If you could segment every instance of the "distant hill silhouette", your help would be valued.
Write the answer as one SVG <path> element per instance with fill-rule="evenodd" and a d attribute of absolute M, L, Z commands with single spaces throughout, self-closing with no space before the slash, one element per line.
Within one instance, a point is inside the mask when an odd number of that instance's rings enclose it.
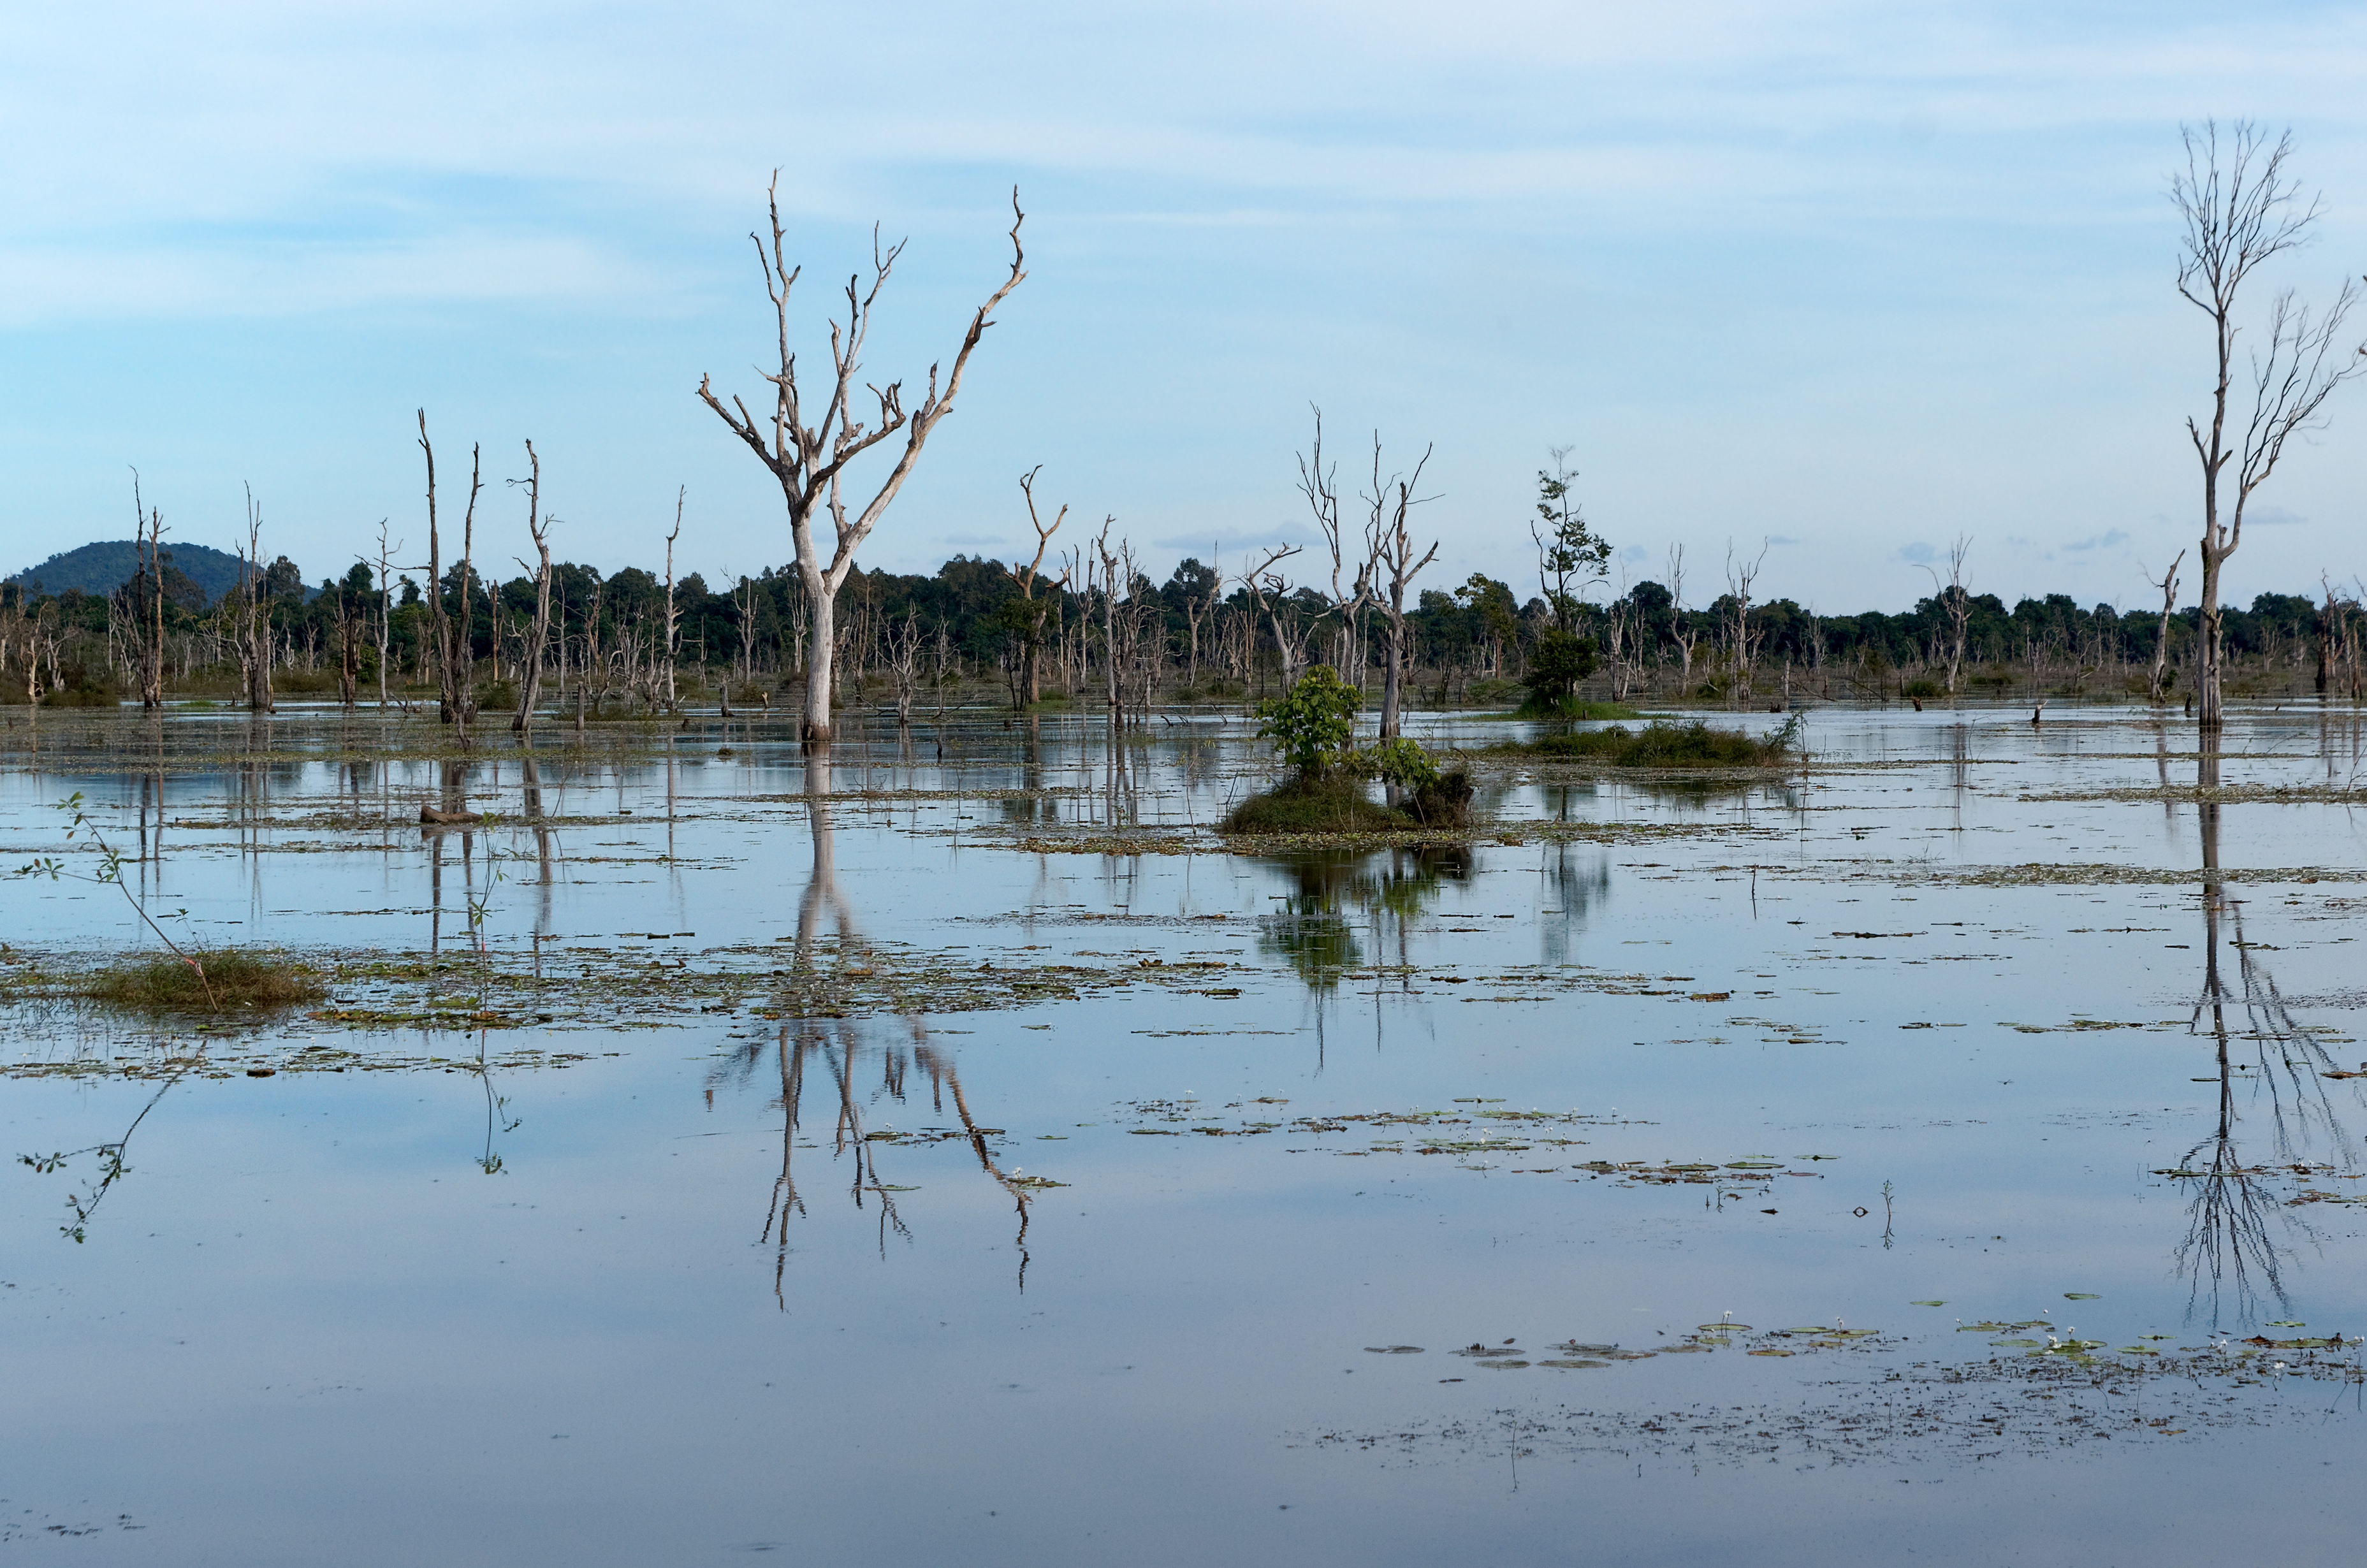
<path fill-rule="evenodd" d="M 112 592 L 132 578 L 139 567 L 140 546 L 133 540 L 92 543 L 54 556 L 4 580 L 41 592 L 62 593 L 74 588 L 97 596 Z M 207 605 L 217 602 L 240 581 L 241 564 L 236 555 L 197 544 L 166 544 L 166 581 L 176 602 L 183 601 L 187 592 L 174 580 L 184 577 L 201 593 Z"/>

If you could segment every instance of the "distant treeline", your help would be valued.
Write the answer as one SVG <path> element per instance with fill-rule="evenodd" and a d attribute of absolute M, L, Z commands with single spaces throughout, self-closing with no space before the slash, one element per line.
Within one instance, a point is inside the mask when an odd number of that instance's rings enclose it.
<path fill-rule="evenodd" d="M 1231 581 L 1197 558 L 1184 560 L 1162 584 L 1138 574 L 1112 619 L 1097 601 L 1057 584 L 1038 584 L 1031 612 L 1002 562 L 957 555 L 929 576 L 855 570 L 838 601 L 841 682 L 901 671 L 904 682 L 960 678 L 1012 681 L 1029 626 L 1055 686 L 1090 691 L 1114 626 L 1125 643 L 1120 662 L 1159 685 L 1263 689 L 1316 660 L 1370 675 L 1377 657 L 1365 610 L 1343 610 L 1313 588 Z M 1580 608 L 1577 626 L 1600 654 L 1595 688 L 1667 687 L 1670 680 L 1770 690 L 1776 673 L 1846 671 L 1852 681 L 1904 691 L 1903 673 L 1945 666 L 1963 615 L 1965 676 L 2025 667 L 2033 679 L 2153 664 L 2163 617 L 2055 594 L 2016 602 L 1946 590 L 1899 614 L 1819 615 L 1787 598 L 1752 604 L 1730 592 L 1698 606 L 1679 606 L 1665 585 L 1648 581 Z M 659 671 L 766 686 L 797 671 L 804 652 L 805 605 L 795 570 L 781 568 L 719 588 L 692 572 L 669 588 L 660 575 L 636 566 L 609 574 L 572 563 L 554 566 L 551 668 L 561 690 L 579 682 L 595 694 L 658 701 Z M 391 685 L 433 680 L 432 622 L 420 581 L 400 576 L 390 604 L 365 564 L 310 589 L 285 555 L 262 575 L 274 666 L 300 675 L 335 666 L 351 645 L 359 685 L 375 685 L 382 636 Z M 1439 700 L 1487 681 L 1515 679 L 1554 620 L 1544 597 L 1478 573 L 1455 587 L 1424 590 L 1410 615 L 1411 668 Z M 0 586 L 0 671 L 20 666 L 49 626 L 50 690 L 74 686 L 119 688 L 135 656 L 134 590 L 33 594 Z M 2299 668 L 2308 660 L 2356 669 L 2358 606 L 2347 597 L 2267 593 L 2224 614 L 2230 658 Z M 515 678 L 536 605 L 534 579 L 463 581 L 457 565 L 445 576 L 446 604 L 466 604 L 474 659 L 489 680 Z M 235 660 L 232 608 L 182 590 L 166 570 L 167 670 L 181 680 Z M 2173 669 L 2193 641 L 2199 613 L 2191 605 L 2169 618 Z"/>

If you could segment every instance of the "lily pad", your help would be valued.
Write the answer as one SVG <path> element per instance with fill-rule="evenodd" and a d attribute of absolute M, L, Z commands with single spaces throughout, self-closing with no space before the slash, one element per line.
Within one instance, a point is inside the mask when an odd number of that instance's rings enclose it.
<path fill-rule="evenodd" d="M 1592 1370 L 1607 1368 L 1611 1363 L 1605 1360 L 1584 1359 L 1553 1359 L 1537 1361 L 1537 1366 L 1560 1370 Z"/>
<path fill-rule="evenodd" d="M 2073 1292 L 2065 1293 L 2065 1300 L 2094 1300 L 2102 1299 L 2100 1293 Z"/>
<path fill-rule="evenodd" d="M 1923 1300 L 1911 1302 L 1909 1304 L 1926 1307 L 1942 1307 L 1948 1303 L 1943 1300 Z"/>
<path fill-rule="evenodd" d="M 1422 1348 L 1406 1345 L 1394 1345 L 1382 1347 L 1365 1347 L 1365 1351 L 1371 1353 L 1399 1355 L 1422 1353 Z"/>

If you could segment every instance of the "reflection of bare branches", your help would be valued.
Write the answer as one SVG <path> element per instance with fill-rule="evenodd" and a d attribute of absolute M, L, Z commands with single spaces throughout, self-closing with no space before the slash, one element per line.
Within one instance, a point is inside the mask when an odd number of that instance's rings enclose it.
<path fill-rule="evenodd" d="M 809 763 L 809 795 L 814 850 L 813 873 L 800 904 L 792 964 L 780 999 L 783 1010 L 796 1015 L 775 1036 L 783 1120 L 780 1175 L 775 1183 L 761 1237 L 776 1249 L 775 1297 L 784 1309 L 789 1217 L 807 1214 L 794 1168 L 808 1063 L 818 1060 L 830 1079 L 835 1100 L 832 1145 L 833 1157 L 850 1161 L 849 1195 L 858 1211 L 878 1203 L 878 1246 L 884 1258 L 889 1233 L 912 1239 L 893 1196 L 900 1189 L 882 1179 L 877 1162 L 880 1145 L 967 1138 L 986 1173 L 1013 1196 L 1018 1211 L 1019 1279 L 1024 1289 L 1029 1184 L 1041 1182 L 1001 1168 L 988 1142 L 1002 1130 L 979 1126 L 971 1115 L 951 1055 L 930 1043 L 921 1019 L 907 1017 L 910 1040 L 898 1045 L 866 1043 L 862 1021 L 847 1019 L 832 1000 L 835 975 L 819 969 L 825 919 L 836 928 L 835 956 L 841 965 L 861 952 L 861 935 L 835 879 L 829 759 L 818 753 Z M 949 1089 L 962 1129 L 914 1134 L 866 1126 L 866 1103 L 881 1098 L 902 1103 L 914 1068 L 927 1083 L 933 1106 L 941 1110 Z M 753 1069 L 764 1047 L 753 1043 L 742 1058 L 744 1069 Z M 866 1086 L 861 1075 L 871 1066 L 877 1068 L 877 1089 Z"/>
<path fill-rule="evenodd" d="M 1018 1223 L 1014 1244 L 1019 1256 L 1017 1284 L 1024 1292 L 1025 1269 L 1029 1259 L 1026 1244 L 1029 1217 L 1029 1193 L 1016 1173 L 1005 1173 L 995 1160 L 986 1139 L 999 1129 L 981 1129 L 968 1110 L 957 1068 L 949 1058 L 938 1055 L 934 1047 L 915 1043 L 915 1053 L 933 1080 L 949 1089 L 966 1135 L 983 1169 L 1014 1198 Z M 915 1021 L 916 1035 L 920 1027 Z"/>
<path fill-rule="evenodd" d="M 2190 1314 L 2201 1306 L 2207 1285 L 2212 1327 L 2231 1309 L 2237 1323 L 2255 1321 L 2263 1290 L 2281 1306 L 2289 1304 L 2282 1277 L 2286 1231 L 2315 1243 L 2316 1235 L 2274 1197 L 2259 1166 L 2247 1166 L 2236 1142 L 2240 1122 L 2235 1089 L 2240 1071 L 2254 1107 L 2265 1094 L 2275 1160 L 2285 1165 L 2316 1156 L 2350 1161 L 2357 1154 L 2323 1075 L 2335 1067 L 2326 1045 L 2293 1020 L 2274 978 L 2244 938 L 2239 901 L 2227 897 L 2220 876 L 2218 736 L 2204 731 L 2198 772 L 2198 816 L 2203 872 L 2204 976 L 2189 1026 L 2214 1042 L 2219 1095 L 2216 1128 L 2187 1153 L 2180 1179 L 2191 1181 L 2187 1234 L 2176 1252 L 2178 1269 L 2191 1280 Z M 2231 988 L 2222 964 L 2223 922 L 2232 923 L 2237 977 Z M 2239 1066 L 2235 1057 L 2245 1041 L 2254 1060 Z"/>

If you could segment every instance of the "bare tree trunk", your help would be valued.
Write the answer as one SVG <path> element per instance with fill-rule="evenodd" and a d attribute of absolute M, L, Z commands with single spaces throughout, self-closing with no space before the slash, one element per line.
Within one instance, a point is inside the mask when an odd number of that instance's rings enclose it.
<path fill-rule="evenodd" d="M 768 198 L 771 241 L 755 240 L 769 297 L 776 307 L 779 370 L 764 377 L 775 388 L 774 410 L 763 424 L 736 396 L 728 409 L 703 377 L 697 394 L 774 474 L 784 496 L 801 579 L 812 602 L 813 630 L 802 739 L 810 750 L 827 750 L 832 738 L 831 694 L 833 648 L 832 602 L 853 567 L 855 556 L 900 490 L 934 428 L 952 411 L 968 362 L 997 309 L 1025 277 L 1019 231 L 1025 219 L 1014 190 L 1013 260 L 1008 277 L 975 312 L 941 389 L 933 366 L 923 400 L 909 413 L 902 405 L 900 381 L 875 390 L 878 417 L 868 426 L 853 419 L 853 400 L 874 306 L 902 246 L 879 249 L 876 229 L 871 282 L 866 293 L 852 276 L 845 290 L 848 316 L 832 326 L 832 386 L 819 425 L 804 425 L 788 328 L 788 301 L 798 271 L 788 266 L 777 203 L 777 171 Z M 901 431 L 904 447 L 868 502 L 850 517 L 843 490 L 846 467 L 866 450 Z M 817 514 L 827 515 L 834 533 L 829 566 L 820 560 L 815 540 Z"/>
<path fill-rule="evenodd" d="M 385 519 L 379 525 L 379 577 L 376 584 L 380 599 L 379 642 L 379 705 L 382 712 L 388 700 L 387 680 L 391 643 L 391 612 L 393 602 L 391 581 L 391 553 L 388 547 Z M 393 547 L 398 550 L 403 547 L 399 543 Z"/>
<path fill-rule="evenodd" d="M 545 653 L 548 644 L 551 601 L 551 563 L 547 534 L 548 520 L 538 517 L 539 460 L 528 440 L 525 445 L 531 467 L 527 485 L 529 504 L 528 527 L 539 557 L 537 573 L 538 606 L 528 643 L 524 651 L 519 705 L 511 726 L 514 733 L 530 733 L 533 714 L 538 700 Z"/>
<path fill-rule="evenodd" d="M 275 706 L 270 671 L 276 645 L 269 628 L 267 601 L 265 596 L 259 539 L 260 511 L 247 490 L 248 539 L 245 554 L 245 603 L 240 637 L 250 710 L 261 713 L 272 712 Z"/>
<path fill-rule="evenodd" d="M 2165 700 L 2169 642 L 2179 583 L 2178 571 L 2185 553 L 2182 549 L 2173 560 L 2161 580 L 2146 579 L 2153 585 L 2162 590 L 2164 598 L 2157 631 L 2157 649 L 2148 688 L 2149 704 L 2158 705 Z"/>
<path fill-rule="evenodd" d="M 2250 359 L 2250 409 L 2237 431 L 2229 430 L 2230 400 L 2236 374 L 2237 306 L 2243 284 L 2255 266 L 2305 242 L 2323 210 L 2317 197 L 2300 203 L 2298 186 L 2283 172 L 2292 149 L 2290 132 L 2270 145 L 2256 126 L 2238 120 L 2224 148 L 2215 123 L 2206 121 L 2202 132 L 2182 130 L 2188 168 L 2174 178 L 2172 193 L 2185 225 L 2177 282 L 2180 294 L 2212 319 L 2216 374 L 2207 430 L 2191 415 L 2186 425 L 2202 469 L 2203 494 L 2197 719 L 2204 732 L 2222 726 L 2221 570 L 2238 545 L 2249 499 L 2274 471 L 2287 441 L 2296 433 L 2323 428 L 2325 404 L 2340 383 L 2367 369 L 2367 344 L 2351 353 L 2335 353 L 2335 339 L 2357 297 L 2355 280 L 2347 279 L 2322 317 L 2316 317 L 2287 289 L 2273 299 L 2266 344 Z M 2237 467 L 2232 494 L 2224 509 L 2221 482 L 2230 461 Z"/>
<path fill-rule="evenodd" d="M 678 614 L 674 601 L 674 547 L 679 534 L 687 486 L 678 489 L 677 513 L 673 531 L 666 536 L 666 565 L 663 636 L 663 702 L 668 712 L 678 709 L 675 671 L 678 643 Z"/>

